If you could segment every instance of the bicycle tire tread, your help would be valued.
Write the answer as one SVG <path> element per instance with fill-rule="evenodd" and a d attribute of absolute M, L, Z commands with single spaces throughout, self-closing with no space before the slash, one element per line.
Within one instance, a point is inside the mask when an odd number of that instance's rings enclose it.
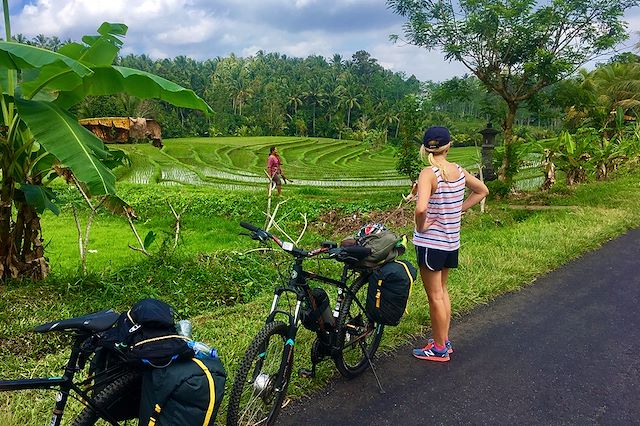
<path fill-rule="evenodd" d="M 141 374 L 139 372 L 131 371 L 118 378 L 108 385 L 95 396 L 94 400 L 98 406 L 107 408 L 116 401 L 113 399 L 124 393 L 141 378 Z M 90 426 L 95 424 L 100 417 L 91 407 L 87 406 L 82 411 L 75 419 L 72 426 Z"/>
<path fill-rule="evenodd" d="M 281 321 L 273 321 L 266 324 L 253 339 L 243 358 L 235 376 L 228 407 L 226 424 L 229 426 L 235 426 L 239 425 L 238 421 L 239 415 L 239 405 L 243 390 L 246 385 L 246 378 L 253 365 L 253 362 L 258 352 L 268 338 L 274 334 L 280 334 L 286 337 L 287 325 Z M 278 414 L 282 400 L 286 394 L 291 370 L 291 364 L 285 371 L 287 381 L 284 389 L 276 398 L 272 411 L 275 420 Z M 242 378 L 241 385 L 239 385 L 238 378 Z M 293 363 L 293 356 L 290 362 Z"/>

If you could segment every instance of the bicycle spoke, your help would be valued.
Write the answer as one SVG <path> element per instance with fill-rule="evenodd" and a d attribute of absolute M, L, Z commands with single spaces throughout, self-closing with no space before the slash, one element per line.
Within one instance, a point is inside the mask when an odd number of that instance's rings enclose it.
<path fill-rule="evenodd" d="M 269 419 L 277 415 L 288 384 L 288 376 L 290 368 L 284 368 L 281 363 L 286 362 L 284 358 L 287 326 L 281 322 L 268 323 L 256 337 L 247 351 L 239 369 L 233 386 L 228 416 L 228 424 L 253 426 L 271 422 Z M 276 388 L 277 381 L 280 387 Z M 284 377 L 279 376 L 284 372 Z"/>

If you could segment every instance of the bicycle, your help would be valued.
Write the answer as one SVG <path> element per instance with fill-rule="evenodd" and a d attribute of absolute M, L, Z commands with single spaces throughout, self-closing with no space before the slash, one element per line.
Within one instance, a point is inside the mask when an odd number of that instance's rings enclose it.
<path fill-rule="evenodd" d="M 263 243 L 271 241 L 294 258 L 288 285 L 275 287 L 272 305 L 264 326 L 255 337 L 246 352 L 235 377 L 227 413 L 227 425 L 272 425 L 279 414 L 290 380 L 297 332 L 307 310 L 315 311 L 318 307 L 309 281 L 319 281 L 337 287 L 337 297 L 331 313 L 332 321 L 318 314 L 316 337 L 311 350 L 311 370 L 300 369 L 302 377 L 314 377 L 317 363 L 332 359 L 338 371 L 346 378 L 352 378 L 362 374 L 370 365 L 382 392 L 383 391 L 371 362 L 382 338 L 384 326 L 371 320 L 365 308 L 368 278 L 373 269 L 359 266 L 359 262 L 370 254 L 370 249 L 359 246 L 337 247 L 337 243 L 325 242 L 320 248 L 308 251 L 281 240 L 269 232 L 242 221 L 241 226 L 250 231 L 250 237 Z M 341 279 L 337 280 L 304 270 L 303 261 L 318 256 L 344 262 Z M 279 308 L 280 297 L 287 292 L 296 297 L 295 309 L 286 311 Z"/>
<path fill-rule="evenodd" d="M 74 381 L 76 374 L 84 370 L 87 364 L 97 356 L 98 350 L 103 350 L 99 345 L 99 334 L 113 326 L 121 315 L 112 310 L 105 310 L 83 316 L 51 322 L 37 326 L 33 331 L 43 333 L 56 331 L 74 333 L 71 352 L 62 377 L 48 377 L 12 380 L 0 380 L 0 391 L 14 391 L 32 389 L 40 389 L 59 390 L 49 425 L 60 426 L 69 396 L 79 400 L 85 406 L 73 421 L 73 426 L 86 426 L 105 423 L 115 425 L 130 419 L 137 419 L 137 412 L 141 386 L 141 373 L 129 367 L 119 355 L 117 351 L 103 352 L 105 365 L 95 371 L 90 367 L 88 376 L 82 380 Z"/>

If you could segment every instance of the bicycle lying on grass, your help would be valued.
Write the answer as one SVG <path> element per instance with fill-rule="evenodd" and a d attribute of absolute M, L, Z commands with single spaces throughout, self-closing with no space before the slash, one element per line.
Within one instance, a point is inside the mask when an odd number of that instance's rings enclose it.
<path fill-rule="evenodd" d="M 81 380 L 74 380 L 76 373 L 83 371 L 96 354 L 98 334 L 112 327 L 121 315 L 113 310 L 105 310 L 84 316 L 46 323 L 34 328 L 34 332 L 45 333 L 55 331 L 73 333 L 74 337 L 70 354 L 62 377 L 50 377 L 0 381 L 0 391 L 11 391 L 31 389 L 43 389 L 58 390 L 57 396 L 50 423 L 51 426 L 60 426 L 69 395 L 82 402 L 84 408 L 73 422 L 74 426 L 101 424 L 109 424 L 116 425 L 128 419 L 137 418 L 138 404 L 131 400 L 139 399 L 141 383 L 141 374 L 133 370 L 124 362 L 115 362 L 111 365 L 107 365 Z M 128 407 L 135 407 L 133 412 Z"/>
<path fill-rule="evenodd" d="M 296 247 L 291 242 L 283 242 L 269 232 L 242 221 L 241 226 L 250 231 L 250 237 L 263 243 L 272 241 L 294 258 L 288 285 L 275 288 L 273 302 L 265 325 L 255 337 L 246 352 L 234 379 L 227 415 L 227 425 L 272 425 L 279 414 L 289 383 L 292 370 L 296 337 L 300 324 L 315 331 L 317 336 L 311 350 L 312 370 L 300 370 L 301 376 L 314 377 L 317 363 L 326 360 L 333 360 L 339 372 L 348 379 L 361 375 L 370 365 L 375 375 L 372 361 L 383 334 L 384 326 L 372 320 L 365 310 L 368 278 L 372 271 L 368 268 L 358 266 L 359 262 L 370 254 L 371 250 L 360 246 L 337 247 L 337 243 L 325 242 L 321 248 L 309 251 Z M 304 270 L 302 262 L 313 257 L 333 259 L 344 263 L 341 278 L 337 280 Z M 328 297 L 322 289 L 309 287 L 309 281 L 319 281 L 337 287 L 337 299 L 332 309 L 328 305 Z M 279 307 L 280 297 L 285 293 L 292 293 L 296 300 L 294 309 L 284 310 Z"/>

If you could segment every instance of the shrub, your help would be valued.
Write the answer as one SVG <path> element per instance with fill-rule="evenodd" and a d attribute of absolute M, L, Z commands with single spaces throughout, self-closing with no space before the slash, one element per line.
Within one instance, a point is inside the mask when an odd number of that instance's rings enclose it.
<path fill-rule="evenodd" d="M 497 180 L 492 180 L 494 181 L 489 181 L 485 182 L 490 192 L 490 198 L 494 199 L 498 199 L 507 197 L 510 193 L 512 188 L 511 183 Z"/>

